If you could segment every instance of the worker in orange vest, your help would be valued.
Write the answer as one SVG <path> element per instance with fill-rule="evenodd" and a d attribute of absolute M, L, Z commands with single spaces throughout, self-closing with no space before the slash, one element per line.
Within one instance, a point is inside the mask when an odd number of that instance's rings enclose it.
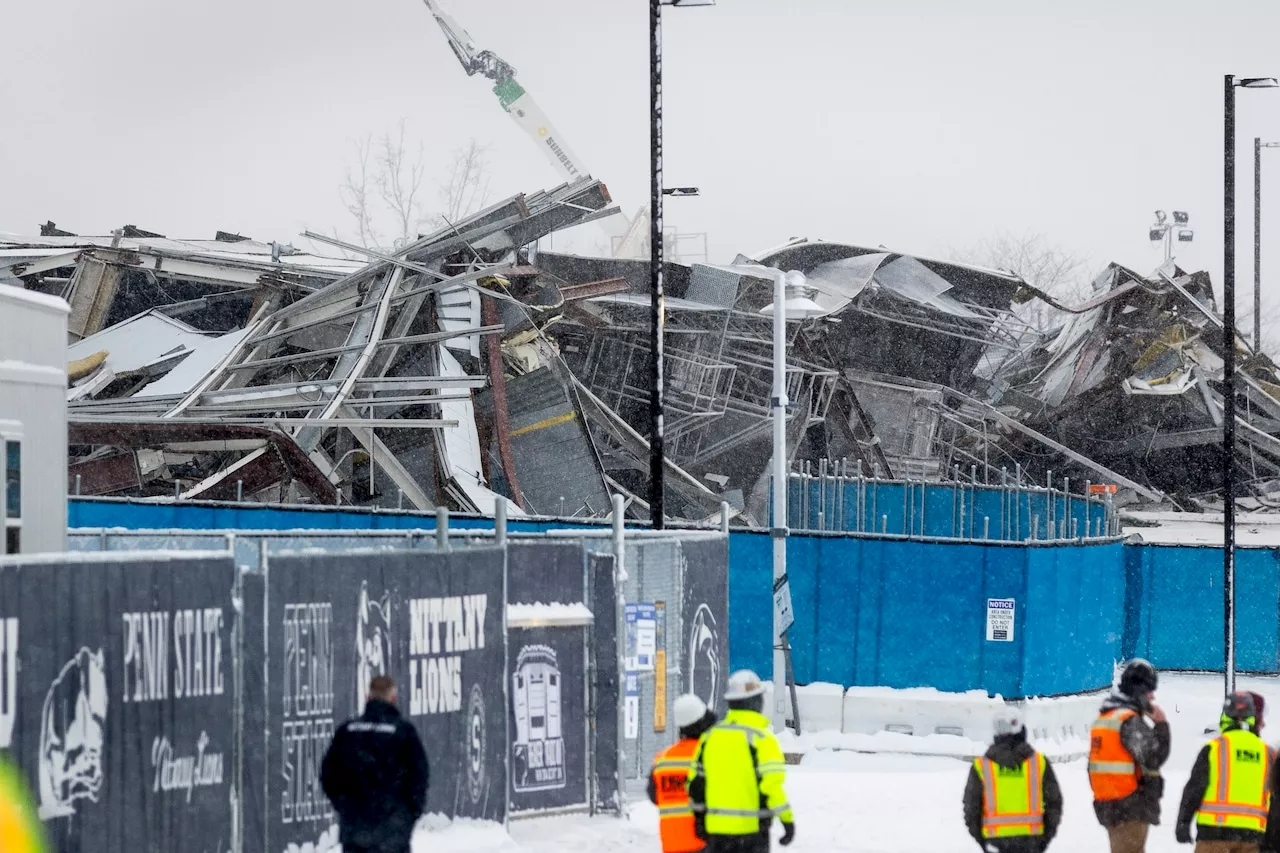
<path fill-rule="evenodd" d="M 1165 714 L 1153 701 L 1158 678 L 1154 667 L 1144 659 L 1134 659 L 1124 668 L 1117 688 L 1101 707 L 1099 717 L 1092 726 L 1088 770 L 1096 816 L 1108 833 L 1111 853 L 1143 853 L 1150 826 L 1159 824 L 1163 780 L 1159 771 L 1169 757 L 1171 745 L 1170 728 Z"/>
<path fill-rule="evenodd" d="M 662 847 L 664 853 L 694 853 L 705 849 L 705 843 L 697 834 L 694 815 L 690 805 L 687 785 L 695 753 L 701 736 L 716 723 L 717 718 L 701 698 L 691 693 L 677 697 L 673 709 L 674 721 L 679 730 L 680 741 L 656 754 L 647 789 L 649 800 L 658 806 Z"/>

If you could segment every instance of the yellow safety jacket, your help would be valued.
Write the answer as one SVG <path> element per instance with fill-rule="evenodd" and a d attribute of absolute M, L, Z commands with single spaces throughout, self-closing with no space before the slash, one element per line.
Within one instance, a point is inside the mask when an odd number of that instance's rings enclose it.
<path fill-rule="evenodd" d="M 1199 825 L 1245 829 L 1265 833 L 1271 797 L 1269 774 L 1276 755 L 1254 732 L 1231 728 L 1209 744 L 1209 776 L 1206 792 L 1196 818 Z"/>
<path fill-rule="evenodd" d="M 1015 768 L 1009 768 L 986 758 L 975 759 L 974 767 L 983 784 L 983 838 L 998 838 L 1018 836 L 1036 836 L 1044 834 L 1044 810 L 1042 782 L 1046 765 L 1045 757 L 1037 752 Z"/>
<path fill-rule="evenodd" d="M 49 848 L 45 841 L 43 826 L 37 816 L 28 788 L 17 767 L 8 761 L 5 756 L 0 755 L 0 851 L 7 853 L 45 853 Z"/>
<path fill-rule="evenodd" d="M 783 788 L 786 761 L 766 717 L 753 711 L 731 709 L 724 719 L 703 735 L 699 742 L 690 773 L 690 790 L 693 809 L 703 815 L 705 831 L 710 835 L 740 836 L 759 833 L 761 819 L 777 817 L 784 823 L 794 819 Z"/>

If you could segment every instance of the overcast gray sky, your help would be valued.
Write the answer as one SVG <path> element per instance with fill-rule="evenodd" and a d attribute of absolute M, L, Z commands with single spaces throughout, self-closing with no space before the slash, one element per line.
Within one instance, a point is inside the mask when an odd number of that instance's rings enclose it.
<path fill-rule="evenodd" d="M 1222 74 L 1280 74 L 1280 4 L 1272 0 L 877 0 L 721 0 L 718 7 L 666 10 L 666 184 L 700 186 L 703 198 L 668 201 L 668 224 L 709 235 L 713 260 L 758 251 L 799 235 L 941 255 L 1002 230 L 1035 232 L 1094 261 L 1116 260 L 1148 272 L 1161 258 L 1145 238 L 1154 208 L 1190 210 L 1198 239 L 1179 259 L 1221 278 Z M 46 218 L 80 233 L 103 233 L 126 222 L 173 236 L 210 237 L 217 228 L 285 242 L 302 230 L 349 226 L 336 191 L 354 139 L 393 128 L 402 116 L 442 171 L 452 151 L 473 137 L 492 147 L 494 197 L 556 185 L 558 176 L 497 105 L 484 80 L 466 77 L 420 0 L 220 0 L 215 4 L 159 0 L 5 0 L 0 17 L 0 230 L 30 234 Z M 441 0 L 480 44 L 503 56 L 625 211 L 644 204 L 647 194 L 647 4 L 641 0 Z M 1239 282 L 1252 281 L 1252 137 L 1280 139 L 1280 90 L 1239 93 Z M 1274 271 L 1267 301 L 1280 311 L 1280 156 L 1267 151 L 1263 198 L 1275 200 L 1263 252 Z"/>

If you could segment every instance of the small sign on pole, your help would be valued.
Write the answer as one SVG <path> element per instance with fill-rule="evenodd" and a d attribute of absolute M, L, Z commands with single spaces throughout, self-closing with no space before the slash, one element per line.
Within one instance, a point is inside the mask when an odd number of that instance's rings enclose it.
<path fill-rule="evenodd" d="M 986 634 L 986 641 L 1005 642 L 1013 642 L 1014 638 L 1015 608 L 1016 609 L 1015 599 L 1000 599 L 988 598 L 987 603 Z"/>
<path fill-rule="evenodd" d="M 794 623 L 794 617 L 789 586 L 788 575 L 784 574 L 774 580 L 773 591 L 774 609 L 776 630 L 779 636 L 786 633 Z"/>

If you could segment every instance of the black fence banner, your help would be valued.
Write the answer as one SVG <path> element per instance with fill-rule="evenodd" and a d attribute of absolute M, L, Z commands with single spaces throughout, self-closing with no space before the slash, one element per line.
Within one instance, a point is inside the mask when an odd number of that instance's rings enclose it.
<path fill-rule="evenodd" d="M 555 541 L 510 539 L 508 543 L 508 603 L 569 603 L 584 601 L 584 555 L 582 541 Z"/>
<path fill-rule="evenodd" d="M 226 853 L 234 843 L 235 708 L 232 633 L 236 619 L 233 599 L 236 571 L 231 556 L 188 554 L 174 557 L 136 552 L 125 555 L 61 555 L 0 561 L 0 646 L 3 662 L 0 697 L 0 744 L 17 757 L 37 798 L 40 816 L 57 850 L 75 853 L 181 849 L 193 853 Z"/>
<path fill-rule="evenodd" d="M 361 713 L 369 680 L 380 673 L 396 679 L 401 713 L 418 728 L 432 768 L 427 812 L 456 817 L 503 821 L 506 811 L 506 648 L 502 549 L 487 548 L 446 552 L 422 551 L 272 556 L 267 572 L 268 729 L 267 808 L 271 851 L 285 852 L 289 844 L 323 846 L 336 838 L 336 816 L 320 785 L 319 768 L 337 725 Z"/>
<path fill-rule="evenodd" d="M 586 628 L 515 628 L 510 634 L 511 672 L 510 676 L 511 802 L 513 811 L 545 810 L 587 804 L 588 764 L 586 718 Z"/>
<path fill-rule="evenodd" d="M 683 649 L 671 649 L 668 656 L 683 655 L 684 689 L 697 695 L 723 715 L 726 708 L 723 698 L 728 662 L 728 538 L 707 538 L 680 540 L 683 582 L 682 623 L 684 627 Z M 675 665 L 669 659 L 667 666 Z"/>

